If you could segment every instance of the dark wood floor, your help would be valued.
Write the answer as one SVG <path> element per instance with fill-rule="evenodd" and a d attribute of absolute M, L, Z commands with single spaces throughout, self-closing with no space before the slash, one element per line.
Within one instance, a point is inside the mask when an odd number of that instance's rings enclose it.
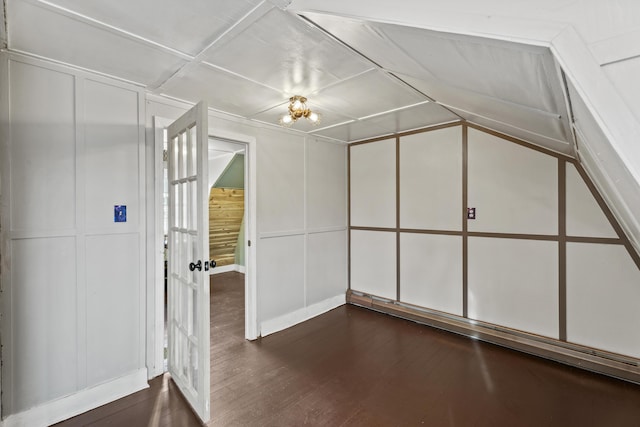
<path fill-rule="evenodd" d="M 640 386 L 583 371 L 353 306 L 344 306 L 295 327 L 253 342 L 244 341 L 244 323 L 242 274 L 228 273 L 215 276 L 212 285 L 212 416 L 211 426 L 288 426 L 311 425 L 346 426 L 640 426 Z M 165 376 L 152 381 L 150 388 L 67 421 L 61 426 L 199 426 L 172 382 Z"/>

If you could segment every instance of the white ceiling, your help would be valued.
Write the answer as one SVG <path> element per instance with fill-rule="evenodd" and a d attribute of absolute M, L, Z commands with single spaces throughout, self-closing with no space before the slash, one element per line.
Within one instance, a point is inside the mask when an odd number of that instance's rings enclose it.
<path fill-rule="evenodd" d="M 567 109 L 560 70 L 548 48 L 432 31 L 393 24 L 362 21 L 325 13 L 309 13 L 299 16 L 281 8 L 287 1 L 231 0 L 130 0 L 123 2 L 109 0 L 7 0 L 8 44 L 9 49 L 52 59 L 123 79 L 143 86 L 154 93 L 191 102 L 205 99 L 212 109 L 275 125 L 284 111 L 289 97 L 296 94 L 309 97 L 309 106 L 323 115 L 319 127 L 299 122 L 293 125 L 298 130 L 343 141 L 354 141 L 464 119 L 522 138 L 559 152 L 572 154 Z"/>

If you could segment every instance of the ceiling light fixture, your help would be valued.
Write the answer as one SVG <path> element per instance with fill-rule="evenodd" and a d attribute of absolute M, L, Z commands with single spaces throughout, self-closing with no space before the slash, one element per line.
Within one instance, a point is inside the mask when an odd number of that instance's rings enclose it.
<path fill-rule="evenodd" d="M 308 98 L 297 95 L 290 97 L 290 102 L 288 108 L 288 113 L 283 115 L 280 119 L 280 124 L 284 126 L 290 126 L 299 119 L 303 117 L 316 126 L 320 121 L 320 114 L 311 111 L 306 104 Z"/>

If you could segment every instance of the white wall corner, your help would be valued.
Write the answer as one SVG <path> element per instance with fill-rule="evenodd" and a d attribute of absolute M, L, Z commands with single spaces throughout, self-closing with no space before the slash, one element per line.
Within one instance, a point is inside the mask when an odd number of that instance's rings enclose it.
<path fill-rule="evenodd" d="M 346 294 L 341 294 L 322 301 L 276 318 L 261 322 L 260 328 L 262 338 L 271 334 L 291 327 L 343 305 L 346 303 Z"/>
<path fill-rule="evenodd" d="M 52 425 L 131 394 L 149 387 L 147 385 L 147 369 L 140 369 L 128 375 L 116 379 L 75 393 L 8 417 L 3 421 L 2 426 L 7 427 L 42 426 Z"/>

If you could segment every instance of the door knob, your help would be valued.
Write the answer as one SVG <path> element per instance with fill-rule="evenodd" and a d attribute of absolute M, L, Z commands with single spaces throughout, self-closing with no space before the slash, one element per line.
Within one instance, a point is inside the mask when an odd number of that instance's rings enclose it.
<path fill-rule="evenodd" d="M 205 261 L 204 265 L 204 269 L 205 271 L 209 271 L 210 267 L 212 269 L 216 267 L 216 265 L 217 265 L 215 260 L 210 260 L 212 261 Z"/>
<path fill-rule="evenodd" d="M 189 264 L 189 268 L 192 272 L 196 269 L 198 269 L 200 271 L 202 271 L 202 264 L 201 260 L 198 260 L 197 263 L 193 263 L 193 262 Z"/>

